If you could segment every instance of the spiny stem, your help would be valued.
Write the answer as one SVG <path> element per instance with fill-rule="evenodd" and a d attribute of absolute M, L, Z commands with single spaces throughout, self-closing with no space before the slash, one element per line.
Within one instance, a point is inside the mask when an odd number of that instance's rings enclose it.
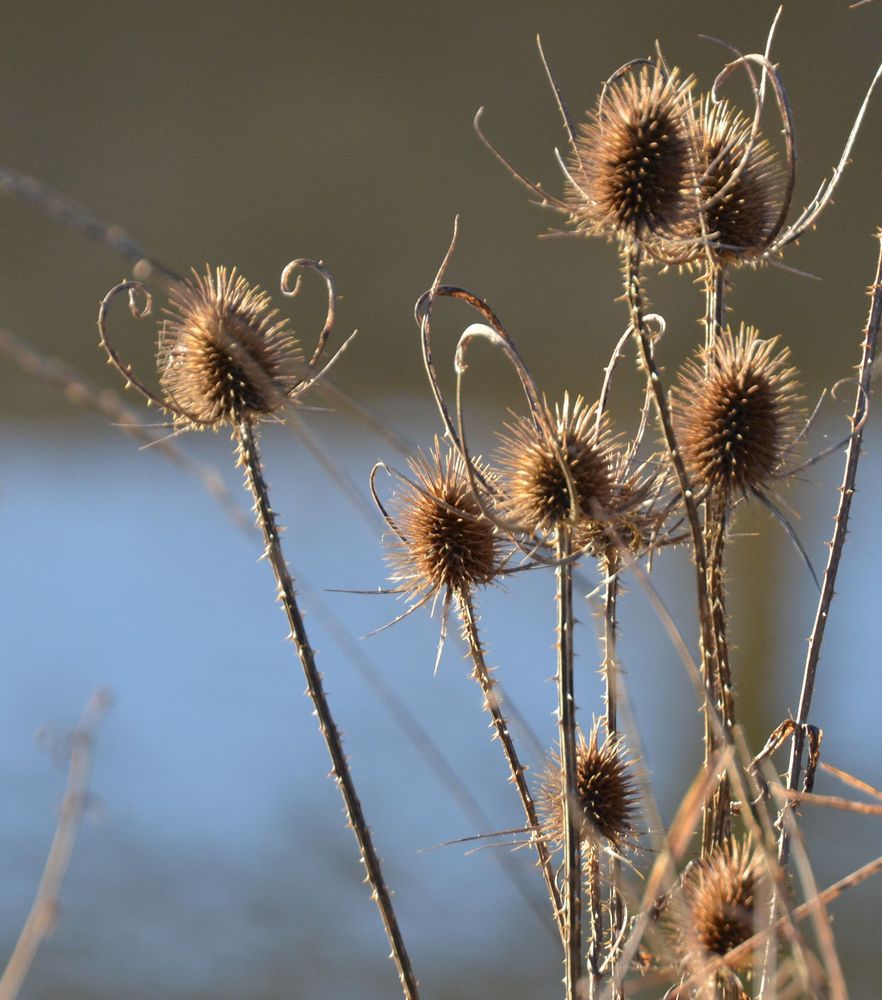
<path fill-rule="evenodd" d="M 355 834 L 368 881 L 381 916 L 391 948 L 391 956 L 397 968 L 404 996 L 408 1000 L 418 1000 L 418 987 L 392 905 L 391 896 L 384 880 L 381 867 L 343 749 L 340 734 L 333 719 L 296 597 L 294 584 L 283 554 L 275 515 L 270 504 L 268 489 L 264 478 L 254 430 L 250 421 L 242 419 L 234 426 L 240 464 L 244 467 L 247 484 L 254 498 L 257 523 L 263 535 L 268 559 L 275 575 L 281 601 L 288 619 L 292 640 L 297 650 L 306 679 L 307 687 L 332 763 L 332 770 L 343 797 L 349 823 Z"/>
<path fill-rule="evenodd" d="M 865 419 L 872 389 L 872 378 L 882 311 L 882 229 L 875 234 L 880 246 L 874 281 L 870 287 L 871 303 L 863 340 L 856 396 L 851 421 L 853 428 L 858 428 L 849 440 L 839 502 L 816 614 L 809 642 L 787 779 L 787 789 L 796 790 L 799 782 L 805 739 L 805 726 L 808 722 L 816 674 L 829 611 L 834 594 L 835 584 L 846 536 L 862 441 L 862 425 Z M 786 828 L 782 822 L 779 843 L 779 863 L 786 863 L 789 848 Z"/>
<path fill-rule="evenodd" d="M 565 970 L 566 1000 L 578 1000 L 578 986 L 582 963 L 581 904 L 581 822 L 577 813 L 578 801 L 576 763 L 576 724 L 574 690 L 573 607 L 572 528 L 567 524 L 561 524 L 557 531 L 556 554 L 559 564 L 556 570 L 558 610 L 557 676 L 559 741 L 562 770 L 561 779 L 564 828 L 564 890 Z"/>
<path fill-rule="evenodd" d="M 708 557 L 707 586 L 711 610 L 713 637 L 713 658 L 715 669 L 716 704 L 726 736 L 730 739 L 734 725 L 734 702 L 729 654 L 727 622 L 724 587 L 724 553 L 727 527 L 725 505 L 722 500 L 709 499 L 705 506 L 705 531 Z M 702 848 L 705 856 L 715 847 L 719 847 L 731 839 L 731 791 L 729 776 L 724 774 L 710 803 L 710 812 L 705 814 L 708 821 L 703 829 Z"/>
<path fill-rule="evenodd" d="M 480 685 L 484 695 L 484 707 L 490 713 L 495 731 L 502 746 L 511 774 L 511 780 L 519 794 L 529 828 L 533 831 L 532 839 L 549 894 L 558 928 L 564 941 L 563 913 L 560 894 L 555 879 L 551 856 L 541 830 L 534 801 L 499 699 L 494 689 L 495 685 L 490 669 L 487 665 L 479 634 L 473 602 L 470 593 L 464 589 L 456 592 L 457 603 L 465 640 L 468 646 L 473 665 L 473 675 Z"/>
<path fill-rule="evenodd" d="M 676 441 L 668 398 L 658 367 L 655 362 L 649 333 L 646 327 L 641 278 L 642 251 L 638 245 L 631 243 L 623 251 L 625 289 L 631 324 L 634 331 L 641 360 L 645 369 L 668 454 L 686 513 L 691 536 L 696 574 L 697 601 L 700 632 L 700 651 L 704 689 L 705 737 L 705 762 L 709 761 L 718 745 L 712 716 L 715 712 L 715 691 L 713 653 L 714 648 L 712 623 L 707 586 L 707 564 L 703 530 L 698 510 L 683 459 Z M 708 818 L 708 808 L 706 804 L 704 813 L 706 827 Z"/>
<path fill-rule="evenodd" d="M 600 860 L 597 851 L 592 848 L 589 852 L 586 865 L 587 871 L 586 885 L 589 898 L 588 909 L 589 934 L 588 961 L 590 979 L 589 996 L 592 1000 L 599 996 L 599 989 L 602 981 L 603 945 L 604 932 L 603 925 L 602 890 Z"/>
<path fill-rule="evenodd" d="M 617 627 L 617 606 L 619 587 L 618 571 L 620 566 L 617 546 L 611 545 L 607 551 L 601 564 L 605 577 L 603 600 L 604 613 L 603 656 L 602 668 L 604 680 L 606 715 L 606 732 L 608 741 L 615 739 L 617 732 L 618 690 Z M 621 878 L 621 864 L 615 856 L 609 858 L 609 880 L 610 948 L 615 949 L 624 916 L 619 889 Z M 614 984 L 616 981 L 616 955 L 611 953 L 609 960 L 609 976 Z M 610 1000 L 619 1000 L 624 995 L 618 987 L 614 987 Z M 599 930 L 602 935 L 602 912 Z M 591 920 L 593 929 L 596 920 Z M 595 905 L 592 897 L 591 906 Z"/>
<path fill-rule="evenodd" d="M 706 300 L 705 323 L 705 343 L 706 349 L 710 349 L 719 337 L 724 325 L 726 307 L 725 303 L 726 277 L 725 268 L 711 264 L 708 268 L 705 277 L 706 284 L 705 289 Z"/>

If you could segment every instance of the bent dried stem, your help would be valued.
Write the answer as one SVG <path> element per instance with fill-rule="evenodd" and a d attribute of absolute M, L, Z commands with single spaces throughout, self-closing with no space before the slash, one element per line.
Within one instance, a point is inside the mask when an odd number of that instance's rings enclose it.
<path fill-rule="evenodd" d="M 264 539 L 266 554 L 275 575 L 280 599 L 289 622 L 292 640 L 297 650 L 307 683 L 307 690 L 315 708 L 320 730 L 331 758 L 333 774 L 343 797 L 349 823 L 355 835 L 374 901 L 379 909 L 399 977 L 404 997 L 408 1000 L 418 1000 L 418 986 L 392 904 L 391 898 L 351 774 L 339 732 L 334 721 L 296 597 L 294 584 L 282 550 L 279 533 L 262 470 L 254 429 L 250 421 L 240 420 L 234 430 L 240 463 L 245 471 L 246 483 L 254 498 L 256 518 Z"/>
<path fill-rule="evenodd" d="M 67 784 L 61 806 L 59 820 L 33 904 L 0 980 L 0 1000 L 15 1000 L 30 969 L 40 945 L 51 929 L 57 914 L 59 894 L 72 857 L 78 829 L 88 802 L 88 783 L 92 765 L 92 753 L 96 730 L 110 705 L 110 693 L 100 688 L 91 697 L 76 729 L 71 736 L 71 757 Z"/>

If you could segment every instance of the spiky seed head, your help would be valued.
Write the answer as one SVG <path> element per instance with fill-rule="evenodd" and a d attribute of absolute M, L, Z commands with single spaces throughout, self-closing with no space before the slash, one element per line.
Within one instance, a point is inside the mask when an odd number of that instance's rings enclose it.
<path fill-rule="evenodd" d="M 727 327 L 710 347 L 685 364 L 671 398 L 675 431 L 694 488 L 709 489 L 728 501 L 734 494 L 763 489 L 779 469 L 796 441 L 801 399 L 795 369 L 789 365 L 790 349 L 778 349 L 778 338 L 761 340 L 755 328 L 742 326 L 736 336 Z"/>
<path fill-rule="evenodd" d="M 626 548 L 633 556 L 643 552 L 652 539 L 656 537 L 666 514 L 655 505 L 666 482 L 663 477 L 629 473 L 627 457 L 621 450 L 616 450 L 612 480 L 614 487 L 614 497 L 606 518 L 586 518 L 577 525 L 574 535 L 575 546 L 597 559 Z"/>
<path fill-rule="evenodd" d="M 435 438 L 433 449 L 408 460 L 414 481 L 403 480 L 390 502 L 390 511 L 401 538 L 394 538 L 390 557 L 396 581 L 408 589 L 413 597 L 437 593 L 465 593 L 478 586 L 490 583 L 497 575 L 502 563 L 502 542 L 492 522 L 485 517 L 471 487 L 463 459 L 453 447 Z M 480 474 L 487 476 L 487 472 L 479 467 Z"/>
<path fill-rule="evenodd" d="M 678 929 L 685 961 L 698 965 L 712 958 L 725 955 L 754 935 L 764 892 L 765 876 L 760 857 L 748 838 L 729 847 L 718 848 L 707 859 L 693 864 L 686 872 L 683 882 L 684 911 L 682 917 L 685 926 Z M 734 964 L 735 969 L 750 965 L 752 956 L 748 953 Z"/>
<path fill-rule="evenodd" d="M 766 250 L 780 211 L 784 182 L 784 173 L 781 161 L 775 151 L 761 135 L 752 136 L 752 122 L 725 101 L 715 103 L 708 96 L 699 109 L 696 133 L 700 209 L 691 215 L 687 224 L 694 242 L 687 252 L 689 256 L 699 258 L 708 252 L 717 265 L 756 262 Z"/>
<path fill-rule="evenodd" d="M 178 284 L 171 292 L 160 330 L 157 359 L 160 384 L 167 400 L 192 418 L 194 426 L 217 428 L 241 419 L 258 420 L 280 411 L 301 379 L 303 368 L 300 350 L 284 321 L 279 321 L 266 292 L 248 283 L 235 269 L 206 267 L 204 274 L 192 271 L 192 277 Z"/>
<path fill-rule="evenodd" d="M 600 743 L 599 726 L 595 723 L 587 742 L 580 733 L 577 745 L 576 780 L 580 831 L 583 844 L 592 847 L 609 846 L 618 851 L 634 836 L 637 811 L 638 793 L 631 761 L 620 736 L 606 737 Z M 562 844 L 565 836 L 563 775 L 560 756 L 552 752 L 540 783 L 538 799 L 542 827 L 546 837 L 554 843 Z"/>
<path fill-rule="evenodd" d="M 565 395 L 562 405 L 556 406 L 554 412 L 545 406 L 545 428 L 540 429 L 529 419 L 519 416 L 506 426 L 498 456 L 507 515 L 527 532 L 538 534 L 552 533 L 570 519 L 574 505 L 579 519 L 601 517 L 615 506 L 617 493 L 614 477 L 616 445 L 603 420 L 598 431 L 596 417 L 596 404 L 590 406 L 578 395 L 570 406 L 569 396 Z M 572 499 L 564 465 L 568 470 L 576 495 Z"/>
<path fill-rule="evenodd" d="M 694 173 L 689 99 L 692 80 L 681 81 L 677 69 L 667 73 L 658 67 L 644 67 L 626 73 L 608 86 L 598 104 L 578 128 L 575 151 L 570 155 L 568 166 L 570 177 L 565 195 L 573 226 L 590 233 L 603 233 L 640 242 L 676 230 L 689 203 L 689 190 Z"/>

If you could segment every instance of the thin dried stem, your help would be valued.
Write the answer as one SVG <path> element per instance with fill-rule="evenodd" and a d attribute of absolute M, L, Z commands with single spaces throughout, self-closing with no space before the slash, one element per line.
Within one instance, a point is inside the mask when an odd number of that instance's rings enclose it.
<path fill-rule="evenodd" d="M 828 617 L 846 536 L 863 436 L 862 429 L 851 437 L 848 444 L 838 507 L 834 519 L 834 531 L 832 536 L 814 623 L 809 641 L 791 754 L 787 778 L 787 789 L 792 791 L 797 789 L 801 772 L 805 727 L 809 719 L 816 675 Z M 872 374 L 882 313 L 882 230 L 875 235 L 879 243 L 879 254 L 874 281 L 870 288 L 871 302 L 867 323 L 864 332 L 857 390 L 851 422 L 853 427 L 858 427 L 865 420 L 872 388 Z M 786 862 L 788 850 L 786 829 L 782 829 L 779 844 L 779 859 L 782 864 Z"/>
<path fill-rule="evenodd" d="M 0 1000 L 15 1000 L 26 978 L 42 942 L 51 929 L 57 916 L 59 896 L 71 859 L 79 827 L 88 803 L 88 783 L 91 771 L 94 741 L 97 728 L 110 705 L 110 696 L 106 690 L 100 689 L 91 696 L 81 719 L 70 740 L 71 754 L 68 778 L 55 833 L 33 904 L 0 980 Z"/>
<path fill-rule="evenodd" d="M 552 859 L 542 832 L 533 798 L 529 788 L 524 767 L 520 760 L 490 669 L 487 665 L 481 641 L 472 597 L 467 591 L 459 591 L 456 595 L 457 606 L 463 629 L 463 633 L 473 665 L 473 676 L 480 686 L 484 696 L 484 707 L 491 716 L 496 735 L 500 742 L 510 770 L 510 781 L 517 789 L 524 811 L 527 823 L 553 908 L 556 923 L 564 941 L 563 911 L 560 894 L 555 880 Z"/>
<path fill-rule="evenodd" d="M 391 895 L 385 883 L 381 867 L 343 749 L 340 734 L 334 721 L 296 597 L 294 584 L 282 551 L 279 533 L 262 469 L 254 428 L 248 420 L 241 420 L 234 426 L 240 464 L 244 467 L 247 485 L 254 497 L 256 518 L 264 539 L 267 557 L 272 567 L 295 646 L 306 678 L 307 686 L 332 763 L 333 774 L 343 797 L 349 822 L 355 834 L 368 881 L 381 916 L 406 1000 L 418 1000 L 418 986 L 392 904 Z"/>

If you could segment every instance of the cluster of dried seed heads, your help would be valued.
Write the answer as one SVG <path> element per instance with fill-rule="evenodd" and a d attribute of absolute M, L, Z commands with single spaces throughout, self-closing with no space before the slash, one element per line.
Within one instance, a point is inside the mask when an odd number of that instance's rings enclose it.
<path fill-rule="evenodd" d="M 285 322 L 278 319 L 267 293 L 251 285 L 233 269 L 207 267 L 204 274 L 197 273 L 172 289 L 159 335 L 158 362 L 160 385 L 172 409 L 182 411 L 194 426 L 215 428 L 241 420 L 258 420 L 279 412 L 301 381 L 304 367 L 300 350 Z"/>
<path fill-rule="evenodd" d="M 742 326 L 736 336 L 727 327 L 709 349 L 704 349 L 685 365 L 672 395 L 672 409 L 677 436 L 693 486 L 702 491 L 710 491 L 728 502 L 739 495 L 767 489 L 796 442 L 800 400 L 795 369 L 789 366 L 789 348 L 777 349 L 778 339 L 762 340 L 754 328 Z"/>

